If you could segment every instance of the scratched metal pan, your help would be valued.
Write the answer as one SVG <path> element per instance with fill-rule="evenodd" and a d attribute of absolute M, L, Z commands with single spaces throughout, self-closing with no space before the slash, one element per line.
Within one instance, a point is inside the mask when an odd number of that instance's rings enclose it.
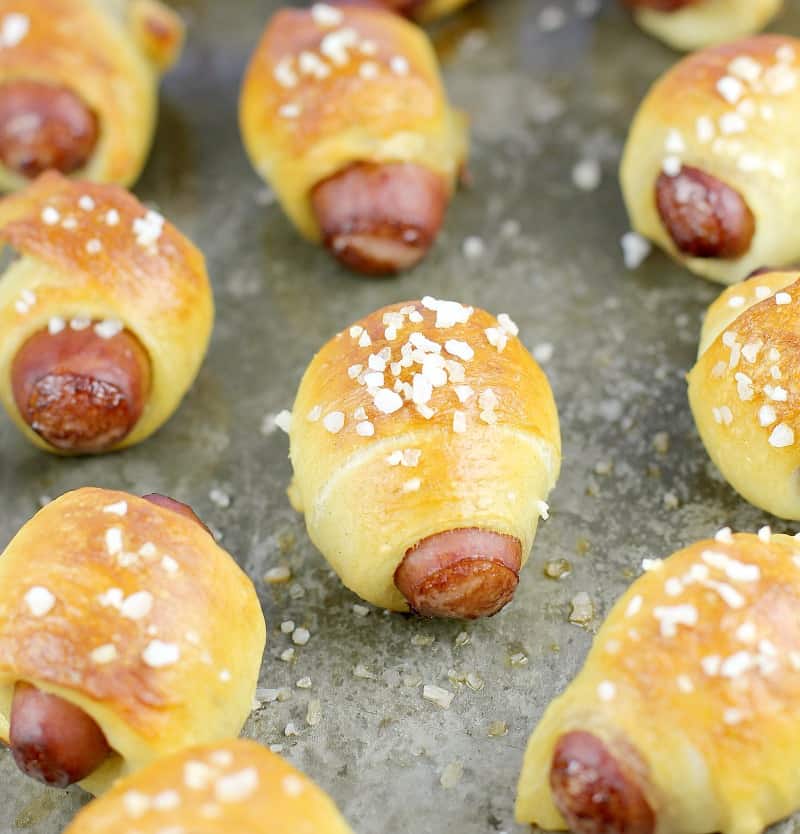
<path fill-rule="evenodd" d="M 596 628 L 646 556 L 663 555 L 726 524 L 751 529 L 772 521 L 740 500 L 713 472 L 692 425 L 683 376 L 692 363 L 702 312 L 718 290 L 655 253 L 636 273 L 624 270 L 618 241 L 628 227 L 615 175 L 627 126 L 646 87 L 678 56 L 638 31 L 613 0 L 592 14 L 577 0 L 485 0 L 433 30 L 452 95 L 473 120 L 472 187 L 456 196 L 445 231 L 429 259 L 412 274 L 390 281 L 353 278 L 298 238 L 249 167 L 240 143 L 236 110 L 239 79 L 260 30 L 277 3 L 270 0 L 183 0 L 178 6 L 189 22 L 188 51 L 167 79 L 154 155 L 137 190 L 205 248 L 219 309 L 211 351 L 199 379 L 177 415 L 151 441 L 118 455 L 74 461 L 49 457 L 27 445 L 4 418 L 0 422 L 0 548 L 47 498 L 82 485 L 167 493 L 192 504 L 257 584 L 271 630 L 260 685 L 288 693 L 254 713 L 245 732 L 265 744 L 282 744 L 284 754 L 331 792 L 358 834 L 520 833 L 512 818 L 515 786 L 527 737 L 546 705 L 579 669 Z M 303 369 L 317 348 L 344 325 L 380 306 L 429 293 L 512 314 L 549 374 L 559 406 L 564 442 L 564 469 L 513 604 L 494 619 L 466 625 L 352 611 L 358 600 L 341 586 L 312 545 L 284 494 L 290 474 L 286 436 L 270 429 L 269 415 L 290 405 Z M 19 776 L 7 752 L 0 752 L 0 833 L 57 834 L 88 799 L 78 788 L 56 793 Z M 312 636 L 289 663 L 279 658 L 291 644 L 278 626 L 287 619 L 308 628 Z M 447 711 L 422 699 L 422 683 L 438 684 L 456 694 Z M 570 623 L 571 602 L 585 591 L 593 609 L 588 624 Z M 269 586 L 261 580 L 268 568 L 289 564 L 293 581 Z M 795 7 L 774 24 L 778 31 L 800 33 L 800 11 Z M 593 186 L 596 161 L 602 178 Z"/>

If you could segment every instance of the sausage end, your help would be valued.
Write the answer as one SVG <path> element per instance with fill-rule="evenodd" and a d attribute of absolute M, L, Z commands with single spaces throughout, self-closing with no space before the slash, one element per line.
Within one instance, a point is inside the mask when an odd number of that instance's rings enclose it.
<path fill-rule="evenodd" d="M 376 164 L 356 163 L 316 186 L 312 193 L 312 207 L 321 229 L 325 245 L 337 260 L 349 268 L 366 275 L 388 275 L 411 268 L 426 255 L 441 228 L 448 199 L 446 184 L 441 176 L 422 166 L 409 163 Z"/>
<path fill-rule="evenodd" d="M 661 219 L 674 244 L 680 252 L 691 257 L 729 259 L 741 257 L 749 251 L 755 231 L 755 218 L 741 194 L 714 177 L 696 168 L 684 165 L 676 176 L 670 176 L 663 172 L 658 177 L 655 188 L 656 205 Z"/>
<path fill-rule="evenodd" d="M 395 573 L 395 583 L 415 613 L 428 617 L 475 619 L 494 615 L 510 602 L 518 584 L 521 561 L 521 544 L 514 537 L 478 529 L 461 529 L 431 536 L 409 550 Z"/>
<path fill-rule="evenodd" d="M 655 815 L 644 795 L 634 771 L 615 758 L 599 738 L 587 732 L 577 731 L 568 733 L 560 738 L 555 749 L 550 772 L 550 785 L 555 804 L 574 834 L 655 834 Z"/>
<path fill-rule="evenodd" d="M 10 727 L 10 746 L 15 763 L 22 773 L 51 787 L 63 788 L 87 778 L 108 758 L 112 751 L 100 727 L 80 708 L 54 695 L 47 694 L 26 683 L 17 683 L 12 703 Z"/>
<path fill-rule="evenodd" d="M 96 115 L 76 94 L 68 89 L 33 81 L 15 80 L 0 84 L 0 159 L 7 168 L 26 178 L 34 178 L 48 169 L 55 169 L 66 175 L 73 173 L 85 167 L 94 152 L 99 136 L 99 124 Z"/>

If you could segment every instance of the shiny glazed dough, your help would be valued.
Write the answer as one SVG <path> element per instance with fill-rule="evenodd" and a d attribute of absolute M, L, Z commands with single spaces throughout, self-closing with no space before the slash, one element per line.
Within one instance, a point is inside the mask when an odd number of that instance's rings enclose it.
<path fill-rule="evenodd" d="M 755 834 L 800 807 L 800 769 L 792 763 L 800 744 L 800 727 L 796 707 L 800 691 L 800 620 L 795 616 L 800 602 L 800 543 L 787 536 L 770 536 L 766 529 L 759 536 L 719 533 L 716 539 L 699 542 L 650 567 L 617 602 L 596 637 L 583 669 L 562 695 L 549 706 L 529 741 L 519 784 L 517 820 L 553 830 L 567 828 L 550 795 L 549 776 L 555 743 L 568 731 L 586 731 L 595 735 L 624 759 L 626 746 L 635 750 L 642 761 L 641 783 L 656 817 L 658 834 Z"/>
<path fill-rule="evenodd" d="M 183 39 L 183 24 L 171 10 L 157 0 L 0 0 L 0 20 L 11 14 L 24 18 L 24 35 L 12 46 L 0 49 L 0 83 L 17 80 L 31 80 L 64 87 L 76 93 L 99 118 L 100 138 L 90 161 L 78 175 L 88 180 L 130 185 L 137 179 L 149 153 L 157 114 L 157 89 L 160 76 L 179 56 Z M 24 187 L 29 181 L 0 165 L 0 190 L 7 191 Z"/>
<path fill-rule="evenodd" d="M 467 133 L 464 117 L 449 106 L 431 44 L 420 28 L 393 13 L 373 8 L 345 7 L 320 13 L 318 4 L 309 11 L 282 10 L 270 22 L 251 60 L 242 89 L 240 108 L 241 130 L 249 156 L 259 174 L 273 186 L 286 212 L 303 235 L 317 242 L 322 236 L 309 199 L 314 186 L 355 162 L 407 162 L 420 164 L 442 175 L 451 190 L 467 156 Z"/>
<path fill-rule="evenodd" d="M 703 326 L 698 362 L 689 375 L 689 398 L 695 421 L 708 453 L 729 483 L 749 502 L 777 516 L 800 521 L 800 419 L 795 382 L 800 361 L 797 344 L 798 314 L 800 307 L 800 273 L 793 271 L 762 274 L 726 290 L 710 307 Z"/>
<path fill-rule="evenodd" d="M 305 373 L 294 404 L 290 435 L 294 479 L 289 493 L 295 508 L 305 513 L 309 535 L 349 588 L 376 606 L 404 612 L 409 607 L 394 583 L 394 574 L 408 549 L 432 534 L 467 527 L 477 527 L 516 537 L 522 544 L 523 563 L 528 558 L 540 516 L 546 512 L 544 501 L 558 478 L 561 446 L 557 411 L 547 378 L 516 336 L 511 320 L 453 302 L 426 299 L 380 309 L 333 338 L 314 358 Z M 433 379 L 438 385 L 430 389 L 424 378 Z"/>
<path fill-rule="evenodd" d="M 201 831 L 205 834 L 327 834 L 353 834 L 332 800 L 306 776 L 278 756 L 251 741 L 238 740 L 193 748 L 160 760 L 135 775 L 120 782 L 107 794 L 80 812 L 65 834 L 160 834 L 166 831 Z"/>
<path fill-rule="evenodd" d="M 7 741 L 14 684 L 21 680 L 80 707 L 100 726 L 115 754 L 81 785 L 94 794 L 107 790 L 115 779 L 133 772 L 164 755 L 188 746 L 236 736 L 250 713 L 267 632 L 254 585 L 198 522 L 126 493 L 87 488 L 68 493 L 48 505 L 22 527 L 0 558 L 0 739 Z"/>
<path fill-rule="evenodd" d="M 639 109 L 628 135 L 620 172 L 623 193 L 633 229 L 653 241 L 695 273 L 725 284 L 735 283 L 763 265 L 778 267 L 800 257 L 800 237 L 796 234 L 798 197 L 794 184 L 800 175 L 800 152 L 792 137 L 800 107 L 800 41 L 791 37 L 764 35 L 704 50 L 682 60 L 654 84 Z M 674 165 L 698 168 L 739 192 L 755 217 L 756 231 L 747 254 L 734 259 L 688 257 L 677 250 L 658 213 L 654 189 L 660 173 Z"/>
<path fill-rule="evenodd" d="M 119 187 L 72 181 L 52 172 L 42 176 L 27 189 L 0 201 L 0 240 L 21 254 L 0 278 L 0 400 L 21 431 L 36 445 L 51 452 L 63 453 L 48 444 L 25 423 L 12 397 L 11 364 L 22 344 L 37 331 L 48 328 L 54 317 L 66 325 L 75 317 L 119 321 L 137 337 L 149 354 L 153 385 L 142 416 L 131 432 L 115 448 L 136 444 L 154 432 L 171 416 L 194 380 L 205 355 L 213 323 L 213 299 L 202 253 L 170 223 L 141 205 L 136 198 Z"/>

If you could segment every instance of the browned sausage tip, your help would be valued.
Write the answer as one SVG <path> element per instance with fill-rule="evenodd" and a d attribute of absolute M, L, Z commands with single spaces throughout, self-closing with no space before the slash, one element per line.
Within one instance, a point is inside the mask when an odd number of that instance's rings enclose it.
<path fill-rule="evenodd" d="M 97 117 L 76 94 L 67 89 L 36 81 L 16 80 L 0 84 L 0 159 L 6 167 L 27 178 L 32 178 L 49 169 L 55 169 L 64 174 L 70 174 L 84 167 L 91 158 L 98 140 L 99 130 Z"/>
<path fill-rule="evenodd" d="M 550 786 L 555 804 L 574 834 L 654 834 L 655 818 L 633 771 L 615 758 L 597 737 L 587 732 L 575 731 L 566 734 L 559 739 L 555 749 L 550 772 Z"/>
<path fill-rule="evenodd" d="M 198 524 L 213 537 L 211 531 L 197 515 L 192 508 L 188 505 L 170 497 L 156 493 L 152 493 L 143 496 L 143 499 L 153 504 L 169 510 L 190 519 Z"/>
<path fill-rule="evenodd" d="M 677 176 L 670 176 L 663 172 L 659 175 L 656 185 L 656 201 L 660 216 L 676 247 L 684 254 L 700 258 L 738 258 L 749 250 L 755 230 L 755 221 L 752 213 L 742 196 L 729 186 L 712 176 L 696 168 L 683 166 Z"/>
<path fill-rule="evenodd" d="M 64 788 L 89 776 L 107 759 L 111 750 L 101 729 L 82 709 L 54 695 L 44 693 L 30 685 L 19 682 L 15 687 L 11 711 L 10 730 L 10 746 L 15 763 L 24 774 L 53 787 Z"/>
<path fill-rule="evenodd" d="M 449 531 L 426 538 L 407 552 L 394 577 L 396 586 L 405 597 L 413 611 L 423 616 L 434 617 L 472 619 L 493 615 L 503 608 L 512 598 L 517 585 L 521 561 L 521 543 L 513 537 L 479 529 L 470 528 Z"/>
<path fill-rule="evenodd" d="M 325 245 L 342 264 L 356 271 L 370 275 L 387 275 L 408 269 L 418 263 L 427 253 L 441 228 L 448 199 L 447 187 L 443 178 L 426 167 L 409 163 L 374 164 L 358 162 L 316 186 L 312 193 L 312 208 L 322 231 Z"/>
<path fill-rule="evenodd" d="M 80 453 L 99 452 L 114 446 L 129 434 L 142 414 L 150 390 L 150 364 L 145 350 L 131 332 L 122 331 L 108 338 L 98 335 L 93 325 L 76 331 L 68 325 L 57 334 L 44 330 L 33 335 L 21 348 L 12 364 L 12 389 L 17 407 L 26 423 L 51 445 L 60 450 Z"/>

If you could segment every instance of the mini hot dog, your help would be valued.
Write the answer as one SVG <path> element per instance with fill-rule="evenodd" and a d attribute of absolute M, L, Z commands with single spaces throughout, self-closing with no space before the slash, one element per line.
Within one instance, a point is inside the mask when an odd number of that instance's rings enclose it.
<path fill-rule="evenodd" d="M 118 187 L 72 181 L 50 171 L 21 192 L 0 201 L 0 239 L 14 246 L 21 255 L 0 278 L 0 369 L 11 384 L 0 395 L 8 411 L 29 438 L 46 450 L 66 454 L 100 453 L 140 442 L 168 419 L 195 378 L 210 337 L 214 305 L 202 255 L 177 229 Z"/>
<path fill-rule="evenodd" d="M 179 18 L 157 0 L 125 0 L 119 3 L 88 3 L 83 0 L 0 0 L 0 23 L 3 33 L 2 63 L 0 67 L 0 190 L 15 190 L 49 169 L 96 181 L 129 185 L 137 178 L 147 158 L 155 126 L 158 79 L 176 59 L 182 46 L 183 27 Z"/>
<path fill-rule="evenodd" d="M 201 736 L 209 741 L 237 734 L 250 710 L 264 647 L 265 627 L 255 589 L 188 506 L 162 495 L 136 496 L 96 489 L 85 489 L 67 494 L 46 507 L 19 532 L 0 559 L 0 739 L 8 742 L 15 762 L 24 773 L 56 788 L 79 782 L 91 792 L 103 791 L 117 778 Z M 222 625 L 230 610 L 237 610 L 236 623 Z M 193 603 L 203 599 L 202 611 Z"/>
<path fill-rule="evenodd" d="M 323 243 L 341 263 L 365 275 L 387 275 L 412 267 L 424 257 L 436 238 L 468 151 L 464 120 L 448 105 L 432 47 L 421 29 L 374 4 L 332 5 L 318 3 L 307 11 L 283 9 L 271 20 L 251 61 L 242 89 L 240 116 L 243 138 L 254 166 L 274 188 L 287 214 L 306 237 Z"/>
<path fill-rule="evenodd" d="M 786 36 L 764 35 L 703 50 L 682 60 L 654 84 L 641 106 L 629 132 L 621 167 L 621 185 L 633 229 L 656 243 L 695 273 L 722 283 L 735 283 L 766 263 L 779 267 L 800 258 L 800 244 L 794 230 L 795 194 L 789 183 L 799 155 L 794 142 L 788 140 L 800 101 L 800 41 Z"/>
<path fill-rule="evenodd" d="M 495 614 L 511 600 L 532 544 L 539 518 L 548 514 L 545 499 L 557 479 L 560 463 L 558 416 L 546 377 L 516 337 L 517 328 L 507 316 L 498 317 L 459 303 L 429 298 L 378 310 L 335 337 L 315 357 L 303 377 L 293 409 L 290 432 L 294 479 L 289 493 L 295 508 L 305 512 L 310 536 L 349 588 L 377 606 L 429 616 L 472 619 Z"/>
<path fill-rule="evenodd" d="M 800 778 L 795 762 L 800 725 L 794 705 L 800 689 L 800 624 L 795 616 L 800 597 L 800 563 L 797 540 L 762 529 L 758 535 L 732 533 L 726 527 L 710 540 L 700 541 L 664 559 L 645 560 L 645 571 L 619 600 L 598 633 L 581 672 L 546 711 L 529 742 L 519 782 L 516 819 L 549 830 L 569 829 L 577 834 L 653 834 L 657 832 L 721 832 L 725 834 L 757 834 L 800 807 Z"/>

